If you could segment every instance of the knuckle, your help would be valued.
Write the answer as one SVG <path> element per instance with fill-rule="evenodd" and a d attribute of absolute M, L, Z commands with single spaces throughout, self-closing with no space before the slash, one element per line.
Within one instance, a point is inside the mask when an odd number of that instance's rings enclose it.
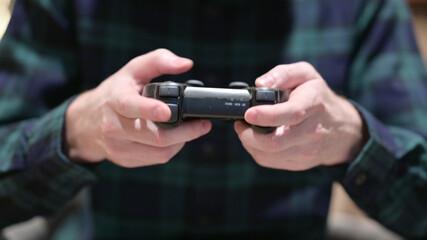
<path fill-rule="evenodd" d="M 119 100 L 118 101 L 118 109 L 120 113 L 126 113 L 127 109 L 128 104 L 129 106 L 129 101 L 127 97 L 123 97 Z"/>
<path fill-rule="evenodd" d="M 302 69 L 304 69 L 309 72 L 309 76 L 311 76 L 311 78 L 315 78 L 320 77 L 320 75 L 317 71 L 315 67 L 310 63 L 305 61 L 300 61 L 302 62 L 298 62 L 298 63 Z"/>
<path fill-rule="evenodd" d="M 281 81 L 282 77 L 282 76 L 281 72 L 282 73 L 284 72 L 283 67 L 282 69 L 279 65 L 276 70 L 272 71 L 270 75 L 273 81 L 273 82 L 277 83 L 277 82 Z"/>
<path fill-rule="evenodd" d="M 275 83 L 279 83 L 283 81 L 284 80 L 290 79 L 293 77 L 293 73 L 292 72 L 289 68 L 289 66 L 285 64 L 280 64 L 282 65 L 276 65 L 278 66 L 274 67 L 270 73 L 270 76 Z"/>
<path fill-rule="evenodd" d="M 105 139 L 111 139 L 115 137 L 118 133 L 119 132 L 118 128 L 115 124 L 110 121 L 104 119 L 100 125 L 99 127 L 100 129 L 101 136 Z"/>
<path fill-rule="evenodd" d="M 311 133 L 309 136 L 312 141 L 318 142 L 322 142 L 324 139 L 326 135 L 327 134 L 323 131 L 316 130 L 316 131 Z"/>
<path fill-rule="evenodd" d="M 152 52 L 153 56 L 156 60 L 160 62 L 168 60 L 172 54 L 172 52 L 164 48 L 161 48 L 157 49 Z"/>
<path fill-rule="evenodd" d="M 159 55 L 170 54 L 171 52 L 165 48 L 159 48 L 151 52 L 154 54 Z"/>
<path fill-rule="evenodd" d="M 326 136 L 328 134 L 326 129 L 325 129 L 321 123 L 318 123 L 310 130 L 308 134 L 308 138 L 312 141 L 316 142 L 323 141 L 323 140 Z"/>
<path fill-rule="evenodd" d="M 293 79 L 294 75 L 290 68 L 285 66 L 284 64 L 283 67 L 281 69 L 281 75 L 283 75 L 283 78 L 289 80 L 289 79 Z"/>
<path fill-rule="evenodd" d="M 146 53 L 142 55 L 136 57 L 130 60 L 127 65 L 128 68 L 134 71 L 140 68 L 140 64 L 146 60 L 147 59 L 156 59 L 163 56 L 170 55 L 171 53 L 172 52 L 164 48 L 159 48 L 152 51 Z"/>
<path fill-rule="evenodd" d="M 114 97 L 110 97 L 112 98 L 107 98 L 103 100 L 100 104 L 100 108 L 103 109 L 109 109 L 113 108 L 114 104 Z M 114 96 L 110 90 L 109 95 L 113 95 Z"/>
<path fill-rule="evenodd" d="M 291 122 L 295 123 L 299 123 L 299 122 L 303 121 L 306 115 L 306 111 L 302 109 L 298 109 L 298 108 L 294 110 L 291 114 Z"/>
<path fill-rule="evenodd" d="M 145 58 L 145 55 L 142 55 L 135 57 L 128 62 L 125 66 L 128 70 L 135 71 L 133 70 L 138 69 L 139 66 L 141 61 Z"/>
<path fill-rule="evenodd" d="M 299 61 L 298 64 L 304 67 L 309 67 L 312 65 L 306 61 Z"/>
<path fill-rule="evenodd" d="M 301 61 L 297 63 L 302 67 L 302 68 L 307 69 L 313 70 L 314 68 L 309 62 L 305 61 Z"/>
<path fill-rule="evenodd" d="M 321 96 L 316 96 L 314 99 L 313 109 L 311 109 L 315 112 L 321 112 L 326 110 L 326 105 Z"/>

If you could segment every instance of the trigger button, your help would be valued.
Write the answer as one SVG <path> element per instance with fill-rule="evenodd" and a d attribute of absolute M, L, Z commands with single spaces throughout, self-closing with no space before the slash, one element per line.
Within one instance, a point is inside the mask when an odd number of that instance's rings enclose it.
<path fill-rule="evenodd" d="M 235 82 L 231 82 L 229 85 L 230 88 L 237 89 L 244 89 L 249 88 L 249 86 L 246 82 L 236 81 Z"/>
<path fill-rule="evenodd" d="M 187 84 L 194 87 L 204 87 L 204 83 L 202 81 L 193 79 L 189 79 L 191 80 L 186 81 L 186 85 Z"/>

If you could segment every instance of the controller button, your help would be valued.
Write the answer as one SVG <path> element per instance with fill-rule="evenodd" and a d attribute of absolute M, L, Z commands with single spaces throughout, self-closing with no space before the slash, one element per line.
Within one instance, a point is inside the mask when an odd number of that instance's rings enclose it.
<path fill-rule="evenodd" d="M 173 123 L 177 122 L 178 118 L 178 105 L 176 104 L 167 103 L 167 104 L 171 111 L 171 115 L 170 119 L 165 123 Z"/>
<path fill-rule="evenodd" d="M 192 79 L 187 81 L 186 80 L 186 84 L 191 85 L 189 86 L 199 87 L 203 87 L 204 85 L 204 83 L 203 82 L 199 80 Z"/>
<path fill-rule="evenodd" d="M 249 87 L 249 85 L 245 82 L 237 81 L 235 82 L 231 82 L 229 85 L 230 88 L 237 89 L 244 89 Z"/>
<path fill-rule="evenodd" d="M 179 95 L 179 87 L 177 86 L 159 86 L 159 97 L 178 97 Z"/>
<path fill-rule="evenodd" d="M 256 101 L 267 102 L 275 102 L 275 91 L 267 90 L 257 90 L 256 92 L 256 96 L 255 96 Z"/>

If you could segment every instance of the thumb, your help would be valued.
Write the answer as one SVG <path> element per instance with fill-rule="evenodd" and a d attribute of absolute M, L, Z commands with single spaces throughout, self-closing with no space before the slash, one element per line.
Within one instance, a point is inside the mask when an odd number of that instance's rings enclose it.
<path fill-rule="evenodd" d="M 178 56 L 166 49 L 158 49 L 137 57 L 131 60 L 124 68 L 127 72 L 131 74 L 133 78 L 137 80 L 141 84 L 147 84 L 153 79 L 162 75 L 167 74 L 178 74 L 183 73 L 191 69 L 193 65 L 193 61 L 189 59 Z"/>

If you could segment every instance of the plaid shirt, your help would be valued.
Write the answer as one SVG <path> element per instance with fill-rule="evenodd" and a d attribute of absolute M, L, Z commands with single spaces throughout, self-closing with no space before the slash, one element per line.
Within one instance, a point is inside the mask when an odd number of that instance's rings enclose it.
<path fill-rule="evenodd" d="M 0 228 L 36 215 L 51 215 L 85 186 L 90 186 L 84 209 L 68 217 L 53 235 L 53 239 L 81 239 L 240 238 L 320 239 L 324 235 L 332 181 L 339 181 L 358 205 L 388 228 L 408 237 L 427 238 L 427 75 L 414 40 L 409 12 L 404 2 L 397 0 L 245 0 L 178 0 L 141 1 L 121 0 L 18 0 L 8 29 L 0 47 Z M 195 66 L 190 72 L 177 76 L 161 76 L 158 81 L 171 80 L 181 82 L 190 78 L 201 79 L 207 86 L 226 87 L 231 81 L 245 81 L 252 85 L 255 78 L 277 65 L 304 60 L 310 62 L 321 74 L 333 90 L 351 100 L 362 114 L 369 130 L 370 138 L 360 155 L 349 164 L 331 167 L 321 167 L 301 172 L 291 172 L 264 168 L 257 165 L 241 145 L 230 123 L 215 121 L 211 133 L 187 144 L 181 152 L 166 165 L 129 169 L 122 168 L 105 161 L 97 165 L 83 166 L 71 162 L 61 151 L 62 132 L 65 109 L 73 96 L 98 84 L 134 57 L 160 47 L 167 48 L 178 54 L 194 60 Z"/>

